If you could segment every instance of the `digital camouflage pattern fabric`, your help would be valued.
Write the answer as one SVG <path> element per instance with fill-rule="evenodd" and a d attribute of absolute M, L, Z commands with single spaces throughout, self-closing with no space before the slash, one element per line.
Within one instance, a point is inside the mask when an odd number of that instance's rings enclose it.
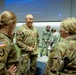
<path fill-rule="evenodd" d="M 9 74 L 6 69 L 7 68 L 8 69 L 12 64 L 16 64 L 17 61 L 15 60 L 17 60 L 16 51 L 17 50 L 13 49 L 13 45 L 10 39 L 9 40 L 9 36 L 5 34 L 0 33 L 0 75 L 9 75 Z"/>
<path fill-rule="evenodd" d="M 29 73 L 30 75 L 34 75 L 34 74 L 36 70 L 36 62 L 38 54 L 38 35 L 39 37 L 38 32 L 36 28 L 32 26 L 32 28 L 28 28 L 28 26 L 24 24 L 21 28 L 19 28 L 16 34 L 16 38 L 17 44 L 21 51 L 20 55 L 21 53 L 21 75 L 27 75 L 28 67 L 28 59 L 30 59 L 30 69 Z M 31 52 L 30 50 L 29 52 L 29 47 L 33 47 L 35 49 Z"/>
<path fill-rule="evenodd" d="M 49 41 L 50 43 L 51 34 L 52 34 L 50 30 L 45 30 L 47 29 L 43 30 L 42 37 L 42 41 L 41 42 L 42 46 L 40 54 L 41 57 L 44 50 L 45 48 L 46 50 L 46 56 L 48 56 L 48 46 L 50 45 Z"/>
<path fill-rule="evenodd" d="M 14 64 L 17 68 L 18 69 L 16 73 L 16 75 L 19 75 L 19 71 L 18 73 L 19 69 L 19 62 L 17 54 L 17 51 L 14 43 L 13 42 L 14 35 L 9 35 L 8 37 L 11 41 L 11 43 L 12 47 L 10 52 L 9 53 L 7 60 L 7 66 L 6 64 L 7 68 L 7 69 L 12 65 Z"/>
<path fill-rule="evenodd" d="M 46 69 L 45 70 L 45 74 L 43 75 L 76 75 L 76 35 L 72 36 L 70 36 L 65 39 L 62 40 L 57 43 L 53 48 L 50 53 L 48 62 L 47 63 Z"/>

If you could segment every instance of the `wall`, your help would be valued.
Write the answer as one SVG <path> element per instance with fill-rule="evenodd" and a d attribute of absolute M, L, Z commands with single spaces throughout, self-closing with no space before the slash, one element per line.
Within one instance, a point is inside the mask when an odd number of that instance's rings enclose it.
<path fill-rule="evenodd" d="M 71 5 L 71 16 L 76 18 L 76 0 L 72 0 L 71 3 L 72 7 Z"/>
<path fill-rule="evenodd" d="M 75 9 L 76 11 L 75 6 L 76 8 L 76 1 L 74 0 L 0 0 L 0 10 L 1 8 L 0 13 L 6 10 L 8 10 L 12 11 L 16 14 L 18 22 L 24 22 L 25 20 L 25 15 L 29 13 L 33 14 L 34 18 L 35 18 L 35 22 L 45 21 L 43 22 L 48 21 L 46 22 L 51 21 L 60 21 L 68 17 L 70 17 L 74 16 L 76 12 Z M 72 15 L 73 13 L 74 15 Z"/>

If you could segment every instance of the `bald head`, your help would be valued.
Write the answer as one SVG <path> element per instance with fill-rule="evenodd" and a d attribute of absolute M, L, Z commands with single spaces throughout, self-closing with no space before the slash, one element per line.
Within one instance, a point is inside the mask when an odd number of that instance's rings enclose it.
<path fill-rule="evenodd" d="M 27 14 L 26 17 L 25 21 L 26 19 L 26 25 L 30 28 L 31 28 L 34 20 L 34 18 L 31 14 Z"/>
<path fill-rule="evenodd" d="M 33 18 L 32 14 L 28 14 L 27 13 L 26 18 Z"/>

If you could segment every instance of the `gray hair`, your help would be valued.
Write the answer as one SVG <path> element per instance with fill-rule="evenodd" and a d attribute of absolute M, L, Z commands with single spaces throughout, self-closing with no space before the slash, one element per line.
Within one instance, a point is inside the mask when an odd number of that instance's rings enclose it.
<path fill-rule="evenodd" d="M 28 14 L 27 13 L 26 18 L 28 18 L 32 17 L 33 19 L 33 15 L 32 14 Z"/>

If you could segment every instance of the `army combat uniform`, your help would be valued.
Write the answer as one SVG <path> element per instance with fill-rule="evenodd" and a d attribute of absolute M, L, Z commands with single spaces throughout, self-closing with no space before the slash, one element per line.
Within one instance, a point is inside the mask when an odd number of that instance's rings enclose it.
<path fill-rule="evenodd" d="M 9 36 L 6 34 L 4 34 L 0 33 L 0 75 L 10 75 L 7 70 L 10 66 L 14 64 L 15 65 L 17 65 L 17 55 L 16 57 L 17 54 L 15 49 L 14 48 Z"/>
<path fill-rule="evenodd" d="M 44 31 L 43 29 L 42 38 L 42 43 L 41 41 L 42 47 L 40 52 L 40 56 L 42 56 L 44 49 L 46 49 L 46 56 L 48 56 L 48 46 L 50 45 L 49 41 L 50 42 L 51 35 L 51 31 L 47 31 L 46 28 Z M 47 41 L 48 41 L 48 42 L 47 43 Z"/>
<path fill-rule="evenodd" d="M 36 28 L 32 26 L 31 28 L 28 28 L 27 25 L 24 24 L 17 32 L 16 34 L 16 38 L 17 44 L 21 51 L 20 55 L 21 53 L 21 66 L 20 71 L 21 69 L 21 75 L 27 75 L 27 70 L 28 72 L 29 74 L 30 75 L 34 75 L 36 70 L 36 62 L 38 55 L 38 42 L 37 44 L 38 38 L 38 32 Z M 28 63 L 28 59 L 30 59 L 30 70 L 28 71 Z M 30 51 L 29 51 L 29 47 L 35 48 L 34 49 L 32 52 Z"/>
<path fill-rule="evenodd" d="M 48 60 L 44 75 L 76 75 L 76 35 L 72 36 L 70 36 L 65 39 L 64 39 L 57 43 L 51 51 L 50 53 L 49 60 Z"/>
<path fill-rule="evenodd" d="M 61 37 L 60 38 L 60 33 L 58 32 L 54 32 L 51 37 L 51 47 L 55 46 L 56 42 L 58 42 L 59 41 Z"/>
<path fill-rule="evenodd" d="M 10 35 L 9 38 L 10 39 L 12 44 L 12 48 L 9 54 L 7 61 L 7 69 L 12 65 L 14 64 L 17 68 L 18 69 L 16 73 L 16 75 L 20 75 L 19 72 L 19 62 L 17 54 L 17 51 L 14 43 L 13 42 L 14 35 Z"/>

